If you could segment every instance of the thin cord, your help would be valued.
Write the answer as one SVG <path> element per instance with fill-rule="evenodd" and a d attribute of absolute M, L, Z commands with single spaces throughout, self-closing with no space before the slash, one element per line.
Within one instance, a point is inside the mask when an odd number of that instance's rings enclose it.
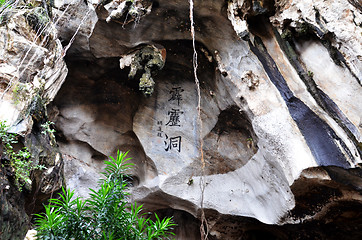
<path fill-rule="evenodd" d="M 200 229 L 201 239 L 206 240 L 208 235 L 208 226 L 204 211 L 203 203 L 204 203 L 205 180 L 205 173 L 204 171 L 205 165 L 203 149 L 203 145 L 202 132 L 203 125 L 201 117 L 201 94 L 199 81 L 197 75 L 197 70 L 198 66 L 197 61 L 197 54 L 195 40 L 195 34 L 193 14 L 193 9 L 194 7 L 193 0 L 189 0 L 190 6 L 190 12 L 191 30 L 191 34 L 193 46 L 193 66 L 195 83 L 197 87 L 198 101 L 197 109 L 198 111 L 198 120 L 199 134 L 200 152 L 202 168 L 201 170 L 202 172 L 200 180 L 201 196 L 200 206 L 201 210 L 201 224 Z"/>

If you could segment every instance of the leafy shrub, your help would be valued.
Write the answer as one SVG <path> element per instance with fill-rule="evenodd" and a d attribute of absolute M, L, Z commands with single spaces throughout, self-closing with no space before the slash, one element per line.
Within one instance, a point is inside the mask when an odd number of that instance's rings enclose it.
<path fill-rule="evenodd" d="M 174 234 L 171 231 L 174 224 L 171 218 L 160 219 L 155 213 L 155 222 L 149 218 L 144 218 L 142 213 L 142 207 L 136 204 L 130 205 L 130 211 L 127 210 L 127 176 L 124 172 L 132 165 L 126 162 L 131 158 L 126 158 L 127 153 L 122 153 L 118 151 L 116 160 L 112 157 L 104 163 L 107 165 L 103 174 L 105 178 L 100 180 L 100 186 L 98 190 L 90 189 L 91 193 L 89 199 L 84 201 L 78 197 L 73 200 L 74 191 L 64 190 L 59 199 L 50 199 L 50 204 L 45 207 L 45 213 L 36 215 L 37 236 L 43 240 L 53 239 L 102 240 L 124 239 L 129 240 L 154 239 L 164 239 Z"/>
<path fill-rule="evenodd" d="M 7 3 L 7 2 L 11 2 L 8 0 L 0 0 L 0 7 L 1 7 Z"/>
<path fill-rule="evenodd" d="M 23 187 L 26 183 L 31 184 L 30 175 L 31 171 L 35 169 L 40 169 L 44 167 L 39 165 L 34 165 L 30 158 L 31 154 L 25 146 L 23 149 L 16 151 L 13 145 L 18 144 L 17 136 L 16 134 L 8 133 L 8 126 L 2 121 L 0 121 L 0 137 L 3 155 L 9 160 L 11 169 L 13 170 L 15 178 L 15 183 L 21 192 Z"/>

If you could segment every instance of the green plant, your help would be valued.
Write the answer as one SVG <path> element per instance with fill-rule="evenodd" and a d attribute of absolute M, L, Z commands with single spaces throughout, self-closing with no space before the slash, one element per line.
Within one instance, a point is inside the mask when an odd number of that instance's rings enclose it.
<path fill-rule="evenodd" d="M 192 177 L 190 177 L 187 183 L 189 186 L 193 184 L 194 181 Z"/>
<path fill-rule="evenodd" d="M 12 14 L 12 9 L 14 9 L 18 7 L 20 1 L 12 0 L 0 0 L 0 24 L 1 26 L 4 22 L 8 22 L 7 21 Z"/>
<path fill-rule="evenodd" d="M 45 135 L 48 133 L 51 134 L 49 133 L 54 133 L 55 131 L 55 130 L 50 128 L 51 125 L 54 125 L 54 122 L 48 121 L 43 124 L 41 124 L 41 126 L 43 129 L 41 133 Z"/>
<path fill-rule="evenodd" d="M 0 7 L 2 7 L 6 8 L 10 6 L 10 4 L 11 4 L 15 1 L 7 0 L 0 0 Z"/>
<path fill-rule="evenodd" d="M 84 201 L 78 197 L 74 199 L 74 191 L 64 190 L 59 199 L 50 199 L 49 205 L 45 206 L 45 212 L 42 214 L 36 214 L 36 221 L 37 235 L 41 240 L 54 239 L 100 240 L 119 239 L 135 240 L 146 239 L 164 239 L 174 234 L 171 231 L 174 224 L 171 218 L 160 219 L 156 214 L 154 221 L 142 214 L 142 207 L 136 204 L 130 205 L 130 211 L 128 210 L 127 193 L 127 176 L 125 172 L 132 164 L 126 162 L 131 158 L 125 158 L 128 152 L 124 153 L 118 151 L 116 158 L 110 157 L 110 160 L 105 162 L 106 166 L 105 171 L 103 174 L 105 178 L 100 180 L 100 185 L 98 190 L 90 189 L 91 193 L 89 199 Z"/>
<path fill-rule="evenodd" d="M 30 92 L 29 91 L 27 88 L 26 84 L 20 83 L 16 83 L 14 87 L 13 88 L 13 100 L 15 104 L 16 105 L 20 103 L 21 102 L 26 101 L 29 96 Z"/>
<path fill-rule="evenodd" d="M 26 147 L 17 151 L 15 150 L 13 145 L 18 144 L 17 135 L 8 132 L 8 127 L 4 121 L 0 121 L 0 137 L 3 155 L 10 161 L 10 166 L 14 173 L 15 178 L 15 182 L 20 192 L 25 184 L 31 184 L 30 174 L 33 169 L 40 169 L 44 166 L 34 165 L 30 158 L 31 154 Z"/>
<path fill-rule="evenodd" d="M 308 77 L 313 78 L 314 74 L 312 71 L 308 71 L 307 75 L 308 73 Z"/>

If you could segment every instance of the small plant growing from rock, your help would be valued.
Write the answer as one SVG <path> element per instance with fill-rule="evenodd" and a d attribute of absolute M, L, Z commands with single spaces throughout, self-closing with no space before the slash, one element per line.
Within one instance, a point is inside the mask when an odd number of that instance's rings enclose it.
<path fill-rule="evenodd" d="M 41 126 L 43 129 L 41 133 L 45 135 L 48 133 L 51 134 L 55 132 L 55 130 L 51 128 L 51 125 L 54 125 L 54 122 L 48 121 L 43 124 L 41 124 Z"/>
<path fill-rule="evenodd" d="M 116 158 L 110 157 L 110 160 L 105 162 L 106 166 L 105 171 L 103 174 L 105 178 L 100 180 L 100 185 L 98 190 L 90 189 L 91 193 L 89 199 L 85 200 L 78 198 L 73 199 L 74 191 L 64 189 L 59 199 L 50 199 L 50 204 L 45 206 L 45 212 L 42 214 L 36 214 L 37 218 L 36 221 L 37 237 L 44 240 L 49 239 L 105 240 L 118 239 L 138 240 L 145 239 L 166 239 L 173 234 L 171 231 L 174 224 L 171 218 L 160 219 L 155 213 L 155 221 L 141 216 L 142 207 L 136 204 L 130 205 L 130 210 L 128 210 L 127 191 L 128 182 L 126 181 L 127 177 L 125 171 L 130 168 L 131 164 L 126 162 L 131 158 L 126 158 L 127 153 L 118 152 Z"/>
<path fill-rule="evenodd" d="M 308 72 L 308 76 L 311 78 L 313 78 L 314 74 L 313 72 L 309 71 Z"/>
<path fill-rule="evenodd" d="M 190 177 L 187 183 L 189 186 L 193 184 L 194 181 L 192 177 Z"/>
<path fill-rule="evenodd" d="M 254 143 L 253 138 L 250 137 L 246 139 L 247 145 L 247 146 L 249 149 L 253 148 L 254 144 L 253 141 Z"/>
<path fill-rule="evenodd" d="M 1 160 L 8 159 L 10 167 L 13 172 L 15 180 L 15 183 L 20 191 L 21 191 L 24 186 L 26 186 L 30 188 L 31 184 L 30 173 L 35 169 L 41 169 L 44 167 L 39 165 L 35 165 L 31 160 L 31 155 L 27 148 L 25 147 L 17 151 L 14 149 L 14 145 L 18 143 L 17 136 L 16 134 L 8 133 L 8 126 L 2 121 L 0 121 L 0 137 L 3 156 L 2 155 Z"/>
<path fill-rule="evenodd" d="M 26 101 L 30 94 L 30 93 L 26 85 L 27 84 L 25 84 L 18 82 L 18 84 L 17 82 L 13 88 L 13 100 L 16 105 L 24 101 Z"/>
<path fill-rule="evenodd" d="M 6 4 L 7 0 L 0 0 L 0 6 L 1 8 L 4 4 L 5 6 L 5 2 Z"/>

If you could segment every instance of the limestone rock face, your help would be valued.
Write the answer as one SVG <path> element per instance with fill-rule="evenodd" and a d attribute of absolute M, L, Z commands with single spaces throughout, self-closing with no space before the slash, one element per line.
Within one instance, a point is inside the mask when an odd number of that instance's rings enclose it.
<path fill-rule="evenodd" d="M 1 33 L 0 45 L 1 47 L 1 84 L 0 119 L 7 122 L 8 125 L 13 127 L 12 131 L 23 136 L 30 132 L 32 128 L 32 120 L 30 114 L 31 106 L 36 100 L 38 96 L 46 100 L 44 102 L 51 102 L 64 81 L 68 71 L 63 58 L 63 49 L 61 44 L 57 37 L 57 33 L 52 24 L 48 24 L 45 31 L 42 28 L 43 35 L 37 33 L 28 22 L 27 17 L 28 11 L 24 10 L 18 10 L 5 23 L 0 29 Z"/>
<path fill-rule="evenodd" d="M 18 191 L 17 187 L 8 180 L 8 177 L 4 168 L 0 168 L 0 185 L 1 189 L 0 196 L 0 215 L 1 213 L 0 220 L 1 225 L 0 227 L 1 233 L 0 235 L 2 239 L 23 239 L 29 227 L 30 223 L 30 219 L 25 210 L 24 203 L 25 205 L 25 200 L 22 194 Z"/>
<path fill-rule="evenodd" d="M 179 0 L 116 0 L 112 1 L 55 1 L 59 36 L 67 52 L 66 60 L 69 72 L 62 88 L 55 87 L 50 96 L 57 95 L 48 107 L 48 117 L 55 122 L 57 142 L 64 161 L 64 176 L 67 187 L 76 189 L 78 196 L 87 197 L 91 188 L 97 188 L 97 181 L 104 166 L 103 161 L 120 150 L 129 152 L 135 167 L 130 170 L 132 177 L 131 200 L 142 203 L 147 210 L 155 212 L 160 216 L 173 216 L 178 225 L 175 230 L 176 239 L 201 239 L 200 226 L 204 224 L 208 239 L 341 239 L 345 233 L 353 239 L 360 239 L 362 198 L 361 161 L 362 104 L 361 76 L 361 5 L 356 1 L 282 1 L 236 0 L 194 1 L 194 14 L 190 16 L 189 1 Z M 2 76 L 18 76 L 14 65 L 1 72 Z M 191 37 L 190 18 L 195 22 L 195 40 Z"/>
<path fill-rule="evenodd" d="M 345 65 L 344 67 L 349 69 L 359 83 L 361 85 L 362 53 L 362 49 L 360 37 L 362 32 L 361 27 L 362 20 L 361 5 L 354 1 L 335 1 L 331 2 L 323 1 L 281 1 L 277 4 L 278 10 L 276 14 L 271 19 L 272 23 L 282 29 L 291 28 L 302 31 L 313 31 L 316 37 L 328 42 L 333 47 L 342 55 L 334 57 L 340 57 L 340 64 Z"/>
<path fill-rule="evenodd" d="M 94 26 L 98 19 L 94 8 L 92 4 L 88 3 L 88 1 L 78 0 L 54 0 L 54 5 L 53 12 L 55 16 L 55 26 L 59 34 L 59 38 L 64 46 L 65 51 L 69 54 L 77 54 L 78 56 L 91 57 L 89 50 L 89 39 L 92 34 Z M 71 49 L 70 46 L 74 46 Z"/>
<path fill-rule="evenodd" d="M 46 105 L 53 100 L 65 79 L 68 71 L 64 59 L 63 47 L 58 39 L 56 29 L 43 8 L 37 7 L 27 9 L 16 4 L 6 9 L 1 9 L 0 42 L 0 120 L 11 128 L 7 131 L 18 135 L 19 145 L 14 148 L 26 146 L 31 154 L 30 160 L 34 166 L 43 165 L 47 170 L 34 170 L 31 174 L 27 187 L 20 192 L 14 182 L 14 169 L 9 162 L 8 156 L 5 155 L 1 146 L 0 161 L 1 159 L 0 176 L 0 239 L 23 239 L 30 225 L 31 214 L 42 209 L 42 205 L 52 194 L 60 189 L 63 184 L 63 161 L 57 148 L 54 136 L 47 132 L 42 134 L 42 126 L 47 120 Z"/>
<path fill-rule="evenodd" d="M 187 1 L 155 1 L 150 5 L 148 1 L 113 1 L 107 5 L 99 4 L 94 7 L 98 20 L 92 25 L 86 48 L 95 58 L 84 59 L 83 46 L 74 45 L 70 52 L 68 79 L 52 104 L 59 112 L 56 119 L 60 148 L 66 161 L 65 175 L 68 186 L 78 189 L 81 196 L 87 196 L 86 188 L 95 186 L 103 161 L 110 155 L 115 155 L 117 149 L 128 151 L 136 166 L 130 171 L 133 177 L 132 200 L 144 203 L 145 207 L 164 216 L 173 215 L 180 225 L 175 229 L 178 239 L 200 239 L 199 227 L 204 212 L 207 221 L 210 239 L 240 239 L 278 237 L 284 240 L 287 236 L 306 237 L 309 228 L 315 236 L 328 233 L 301 222 L 324 224 L 329 220 L 334 227 L 343 223 L 333 219 L 339 206 L 345 204 L 345 211 L 349 212 L 356 206 L 360 207 L 361 178 L 359 174 L 349 178 L 349 169 L 358 168 L 360 162 L 361 122 L 361 89 L 359 21 L 360 13 L 356 5 L 346 1 L 336 1 L 331 5 L 321 0 L 311 4 L 295 1 L 242 1 L 194 1 L 194 17 L 196 33 L 197 69 L 198 87 L 195 81 L 193 64 L 194 52 L 190 31 L 189 5 Z M 138 90 L 139 78 L 129 78 L 130 67 L 138 51 L 148 45 L 158 44 L 158 49 L 165 49 L 166 63 L 154 78 L 153 94 L 147 98 Z M 127 18 L 127 12 L 137 4 L 141 5 L 138 19 Z M 357 215 L 346 214 L 348 220 L 359 224 Z M 321 198 L 315 199 L 312 194 L 320 188 Z M 294 232 L 298 227 L 304 230 L 298 235 Z M 253 232 L 252 228 L 260 230 L 260 234 Z M 321 166 L 335 166 L 333 170 Z M 334 178 L 336 170 L 340 177 Z M 121 70 L 117 63 L 121 59 Z M 265 224 L 284 225 L 280 227 Z"/>

